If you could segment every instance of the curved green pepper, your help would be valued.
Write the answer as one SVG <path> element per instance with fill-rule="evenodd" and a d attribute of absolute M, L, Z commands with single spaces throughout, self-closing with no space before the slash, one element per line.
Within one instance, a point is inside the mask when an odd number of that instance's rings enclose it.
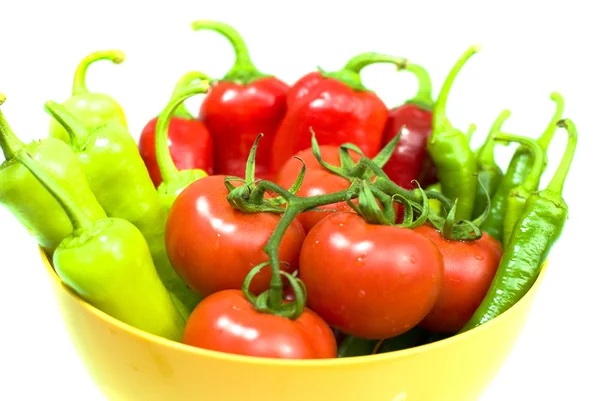
<path fill-rule="evenodd" d="M 521 184 L 511 189 L 506 200 L 506 212 L 503 224 L 503 245 L 507 246 L 516 223 L 523 213 L 527 199 L 537 190 L 544 170 L 544 163 L 546 156 L 538 142 L 532 139 L 502 134 L 497 134 L 495 139 L 501 141 L 513 141 L 520 142 L 523 147 L 528 148 L 533 156 L 533 162 L 530 173 Z"/>
<path fill-rule="evenodd" d="M 156 273 L 148 246 L 143 236 L 135 226 L 126 220 L 118 218 L 108 218 L 92 219 L 87 216 L 57 181 L 23 149 L 16 156 L 19 160 L 59 202 L 68 216 L 74 228 L 73 233 L 62 241 L 53 255 L 53 265 L 61 280 L 87 302 L 108 314 L 140 330 L 176 341 L 181 341 L 185 322 Z"/>
<path fill-rule="evenodd" d="M 496 164 L 494 156 L 494 149 L 495 143 L 493 139 L 493 135 L 499 132 L 505 121 L 510 117 L 511 113 L 509 110 L 503 110 L 497 117 L 491 127 L 488 135 L 483 145 L 476 152 L 476 159 L 478 174 L 479 186 L 478 184 L 475 199 L 475 203 L 473 215 L 478 216 L 482 215 L 487 206 L 488 198 L 492 198 L 499 185 L 503 175 L 502 169 Z"/>
<path fill-rule="evenodd" d="M 47 101 L 44 109 L 65 128 L 70 136 L 70 145 L 78 157 L 92 190 L 109 217 L 119 217 L 131 222 L 141 231 L 149 245 L 158 273 L 166 288 L 187 307 L 186 315 L 200 302 L 200 296 L 188 288 L 185 282 L 175 271 L 171 265 L 166 252 L 165 236 L 166 220 L 169 212 L 162 204 L 139 152 L 136 142 L 124 126 L 113 123 L 90 129 L 82 124 L 62 106 L 52 101 Z"/>
<path fill-rule="evenodd" d="M 469 145 L 469 140 L 466 135 L 452 126 L 446 115 L 446 105 L 450 89 L 458 73 L 467 60 L 479 50 L 479 46 L 472 46 L 463 55 L 452 68 L 443 85 L 433 110 L 433 124 L 432 133 L 428 140 L 427 149 L 437 168 L 437 175 L 442 188 L 442 193 L 453 201 L 457 200 L 456 216 L 457 220 L 469 220 L 472 215 L 477 187 L 477 180 L 476 176 L 477 168 L 474 154 Z M 468 130 L 472 133 L 472 129 Z"/>
<path fill-rule="evenodd" d="M 91 219 L 99 219 L 107 216 L 89 186 L 86 177 L 79 164 L 76 156 L 67 144 L 55 138 L 45 138 L 40 141 L 35 141 L 27 145 L 19 141 L 0 110 L 0 146 L 6 159 L 0 167 L 0 203 L 9 210 L 16 219 L 34 235 L 38 243 L 48 254 L 52 254 L 63 239 L 72 233 L 73 227 L 65 212 L 56 200 L 15 157 L 21 149 L 26 149 L 41 166 L 48 170 L 48 174 L 61 185 L 69 195 L 79 206 L 82 212 Z M 5 96 L 0 93 L 0 105 L 5 101 Z"/>
<path fill-rule="evenodd" d="M 504 220 L 506 215 L 507 201 L 508 196 L 511 190 L 522 183 L 531 171 L 533 163 L 533 154 L 529 151 L 527 147 L 521 146 L 516 150 L 506 171 L 493 197 L 491 198 L 490 211 L 485 221 L 481 224 L 481 229 L 485 231 L 498 240 L 503 242 L 504 232 Z M 556 109 L 552 119 L 544 133 L 537 140 L 544 153 L 544 155 L 555 133 L 557 121 L 562 117 L 564 106 L 564 102 L 562 97 L 558 92 L 554 92 L 549 96 L 556 104 Z M 546 160 L 544 160 L 544 169 L 547 164 Z"/>
<path fill-rule="evenodd" d="M 90 128 L 95 128 L 107 123 L 117 123 L 122 125 L 127 128 L 127 123 L 125 114 L 119 103 L 113 98 L 106 94 L 89 91 L 85 83 L 87 70 L 91 64 L 100 60 L 109 60 L 116 64 L 120 64 L 125 60 L 125 56 L 123 52 L 119 50 L 107 50 L 94 52 L 85 57 L 78 66 L 75 73 L 74 78 L 71 97 L 62 103 L 67 110 L 81 121 L 81 123 Z M 66 142 L 70 141 L 70 137 L 64 128 L 53 119 L 51 119 L 49 131 L 51 137 L 55 137 Z"/>
<path fill-rule="evenodd" d="M 158 118 L 156 127 L 155 146 L 157 158 L 157 162 L 162 177 L 162 181 L 157 190 L 163 205 L 169 210 L 177 197 L 187 186 L 196 181 L 207 176 L 206 172 L 200 169 L 182 170 L 178 170 L 169 152 L 168 137 L 168 129 L 171 119 L 181 108 L 186 100 L 195 95 L 207 93 L 210 87 L 209 82 L 210 78 L 204 74 L 199 72 L 193 72 L 187 74 L 178 81 L 188 86 L 185 90 L 180 88 L 165 108 L 160 114 Z M 196 86 L 192 86 L 192 82 L 199 80 L 201 81 Z"/>
<path fill-rule="evenodd" d="M 506 247 L 495 276 L 486 295 L 477 310 L 460 332 L 463 332 L 486 323 L 503 313 L 515 304 L 526 294 L 536 281 L 542 266 L 562 232 L 567 219 L 568 207 L 562 196 L 563 188 L 575 151 L 577 143 L 577 133 L 575 125 L 569 119 L 558 121 L 557 126 L 566 128 L 569 136 L 567 146 L 561 161 L 553 177 L 545 190 L 538 191 L 527 199 L 524 210 L 516 223 L 515 228 L 509 242 Z"/>

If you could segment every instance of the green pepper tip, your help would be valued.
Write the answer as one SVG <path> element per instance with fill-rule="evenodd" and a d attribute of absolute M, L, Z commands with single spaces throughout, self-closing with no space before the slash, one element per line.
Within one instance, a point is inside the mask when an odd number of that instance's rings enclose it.
<path fill-rule="evenodd" d="M 120 64 L 125 61 L 126 57 L 124 52 L 120 50 L 112 50 L 109 52 L 113 54 L 112 55 L 111 61 L 115 64 Z"/>

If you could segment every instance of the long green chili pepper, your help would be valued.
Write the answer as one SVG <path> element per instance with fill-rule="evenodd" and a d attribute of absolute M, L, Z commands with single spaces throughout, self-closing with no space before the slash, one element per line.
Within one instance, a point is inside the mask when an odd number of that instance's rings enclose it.
<path fill-rule="evenodd" d="M 182 77 L 179 82 L 183 81 L 187 83 L 186 89 L 174 96 L 160 114 L 157 121 L 156 129 L 155 146 L 157 158 L 157 162 L 162 177 L 162 181 L 157 190 L 162 203 L 168 211 L 177 197 L 186 187 L 197 180 L 208 176 L 205 171 L 200 169 L 178 170 L 169 152 L 168 137 L 168 130 L 171 119 L 176 113 L 184 102 L 191 97 L 200 94 L 205 94 L 209 89 L 209 77 L 202 73 L 198 72 L 191 72 Z M 192 82 L 200 79 L 200 83 L 192 86 Z"/>
<path fill-rule="evenodd" d="M 510 117 L 511 113 L 509 110 L 503 110 L 497 117 L 491 127 L 488 135 L 483 145 L 476 152 L 476 160 L 479 180 L 481 184 L 477 186 L 473 216 L 479 216 L 483 213 L 487 206 L 488 200 L 488 194 L 491 199 L 498 188 L 503 175 L 502 169 L 496 164 L 494 156 L 494 149 L 495 143 L 492 137 L 496 133 L 500 131 L 505 121 Z"/>
<path fill-rule="evenodd" d="M 541 267 L 546 260 L 552 248 L 562 233 L 568 214 L 568 207 L 562 196 L 564 184 L 573 159 L 577 143 L 577 133 L 575 125 L 568 119 L 558 121 L 557 126 L 566 128 L 569 136 L 567 146 L 561 161 L 553 177 L 545 190 L 538 191 L 529 197 L 526 202 L 524 211 L 517 222 L 509 242 L 506 247 L 498 268 L 497 272 L 485 297 L 472 317 L 460 331 L 463 332 L 483 324 L 502 314 L 522 298 L 532 286 L 540 273 Z"/>
<path fill-rule="evenodd" d="M 190 313 L 200 300 L 200 296 L 188 288 L 184 280 L 175 272 L 168 259 L 164 237 L 168 212 L 163 205 L 146 168 L 135 141 L 126 128 L 120 124 L 109 123 L 98 128 L 89 128 L 81 123 L 61 105 L 49 100 L 44 106 L 46 111 L 66 129 L 71 138 L 69 144 L 77 155 L 93 192 L 109 217 L 119 217 L 132 223 L 141 231 L 149 245 L 158 274 L 166 287 L 187 309 L 184 314 Z"/>
<path fill-rule="evenodd" d="M 513 188 L 508 194 L 506 201 L 506 212 L 503 224 L 504 235 L 503 236 L 503 245 L 507 246 L 516 223 L 523 213 L 527 199 L 537 190 L 544 170 L 544 161 L 546 156 L 538 142 L 528 138 L 516 137 L 510 135 L 496 134 L 494 140 L 505 141 L 516 141 L 528 148 L 533 155 L 533 162 L 530 173 L 521 184 Z"/>
<path fill-rule="evenodd" d="M 73 233 L 62 241 L 53 255 L 54 268 L 62 281 L 83 299 L 104 312 L 140 330 L 176 341 L 181 341 L 185 325 L 185 321 L 158 277 L 146 242 L 143 236 L 135 226 L 126 220 L 106 217 L 97 219 L 89 218 L 56 180 L 38 163 L 27 152 L 25 148 L 18 152 L 16 157 L 39 181 L 58 202 L 69 217 L 74 228 Z"/>
<path fill-rule="evenodd" d="M 471 46 L 455 64 L 448 75 L 443 85 L 433 110 L 433 122 L 432 133 L 428 140 L 427 149 L 437 168 L 437 175 L 442 188 L 442 193 L 453 201 L 458 200 L 457 204 L 456 215 L 457 220 L 469 220 L 472 214 L 478 182 L 476 176 L 477 168 L 474 155 L 469 145 L 468 137 L 459 130 L 453 127 L 446 116 L 446 105 L 450 89 L 459 71 L 470 57 L 479 51 L 479 46 Z"/>
<path fill-rule="evenodd" d="M 91 65 L 103 60 L 108 60 L 117 65 L 122 63 L 125 59 L 125 54 L 120 50 L 112 49 L 114 50 L 103 50 L 90 53 L 81 60 L 76 69 L 73 80 L 71 96 L 61 104 L 83 124 L 90 128 L 101 126 L 108 122 L 120 124 L 127 128 L 127 120 L 122 107 L 112 96 L 104 93 L 90 91 L 86 84 L 86 78 L 88 69 Z M 50 119 L 49 136 L 68 142 L 70 138 L 65 129 L 53 119 Z"/>
<path fill-rule="evenodd" d="M 481 225 L 481 229 L 485 231 L 498 240 L 502 242 L 504 235 L 504 220 L 506 215 L 507 199 L 510 191 L 515 187 L 523 183 L 526 177 L 530 174 L 533 163 L 533 155 L 527 147 L 521 146 L 516 150 L 506 171 L 494 195 L 491 199 L 490 212 L 487 218 Z M 544 132 L 537 140 L 545 155 L 545 153 L 555 133 L 557 121 L 561 119 L 564 107 L 564 102 L 562 96 L 556 92 L 552 92 L 550 98 L 556 103 L 556 109 L 552 119 Z M 544 156 L 544 170 L 547 163 Z"/>
<path fill-rule="evenodd" d="M 91 219 L 106 217 L 106 214 L 94 195 L 80 166 L 76 156 L 66 143 L 56 138 L 45 138 L 39 141 L 34 141 L 27 145 L 19 140 L 0 110 L 0 147 L 6 159 L 0 166 L 0 204 L 7 208 L 18 221 L 34 235 L 38 243 L 50 256 L 63 239 L 72 233 L 73 229 L 71 222 L 58 202 L 16 158 L 16 154 L 22 149 L 26 149 L 42 167 L 46 169 L 51 177 L 64 187 L 64 191 L 78 204 L 82 212 Z M 0 106 L 6 97 L 0 93 Z"/>

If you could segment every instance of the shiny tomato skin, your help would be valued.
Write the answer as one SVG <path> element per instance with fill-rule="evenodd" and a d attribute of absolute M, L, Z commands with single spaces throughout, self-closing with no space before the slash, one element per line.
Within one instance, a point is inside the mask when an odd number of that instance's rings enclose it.
<path fill-rule="evenodd" d="M 227 289 L 240 289 L 246 276 L 253 267 L 268 260 L 264 247 L 282 216 L 274 213 L 245 213 L 232 207 L 226 199 L 228 192 L 224 184 L 224 176 L 215 175 L 203 178 L 193 183 L 180 193 L 169 212 L 165 234 L 167 253 L 174 269 L 185 280 L 189 287 L 202 296 L 207 296 L 215 292 Z M 279 249 L 279 260 L 290 264 L 281 263 L 281 268 L 291 273 L 297 268 L 300 249 L 305 237 L 304 231 L 300 223 L 294 219 L 284 236 Z M 270 271 L 267 267 L 254 277 L 250 288 L 252 292 L 259 293 L 269 288 Z"/>
<path fill-rule="evenodd" d="M 444 260 L 444 273 L 443 288 L 434 307 L 421 323 L 420 326 L 433 332 L 452 333 L 459 331 L 468 321 L 483 299 L 496 273 L 502 254 L 502 248 L 501 243 L 484 231 L 482 238 L 475 241 L 452 241 L 444 239 L 439 231 L 428 225 L 423 225 L 414 230 L 432 240 L 441 252 Z"/>
<path fill-rule="evenodd" d="M 299 276 L 306 286 L 308 297 L 308 306 L 332 326 L 348 334 L 367 339 L 382 339 L 397 336 L 416 326 L 429 312 L 435 303 L 442 287 L 443 269 L 442 255 L 432 241 L 411 229 L 369 224 L 355 213 L 335 213 L 324 218 L 308 233 L 303 245 L 300 257 Z"/>
<path fill-rule="evenodd" d="M 312 147 L 298 152 L 295 156 L 303 160 L 306 166 L 306 172 L 301 186 L 296 195 L 304 197 L 327 194 L 347 189 L 351 185 L 348 180 L 333 173 L 321 166 L 312 152 Z M 290 158 L 277 173 L 275 183 L 284 188 L 289 189 L 299 175 L 302 167 L 302 162 L 294 158 Z M 333 212 L 302 212 L 297 218 L 307 232 L 322 219 Z M 339 147 L 330 145 L 320 146 L 321 157 L 324 161 L 339 167 L 340 166 Z M 319 207 L 319 209 L 331 209 L 337 211 L 353 212 L 353 209 L 344 201 L 330 205 Z M 356 162 L 360 160 L 360 156 L 357 152 L 350 151 L 351 158 Z"/>
<path fill-rule="evenodd" d="M 184 344 L 212 350 L 248 356 L 290 359 L 312 359 L 335 358 L 337 354 L 337 346 L 333 332 L 323 320 L 313 312 L 306 308 L 301 316 L 295 320 L 257 311 L 240 290 L 225 290 L 213 294 L 201 301 L 192 313 L 186 325 L 183 338 Z"/>

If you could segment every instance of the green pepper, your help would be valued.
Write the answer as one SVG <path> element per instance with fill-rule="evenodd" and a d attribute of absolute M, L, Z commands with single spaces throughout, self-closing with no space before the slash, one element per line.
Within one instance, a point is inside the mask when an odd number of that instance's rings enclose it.
<path fill-rule="evenodd" d="M 134 225 L 124 219 L 107 217 L 96 219 L 90 218 L 76 203 L 62 186 L 38 163 L 27 153 L 26 149 L 21 149 L 16 156 L 20 163 L 26 167 L 61 205 L 74 227 L 73 233 L 64 239 L 57 248 L 53 256 L 53 264 L 57 274 L 65 284 L 87 302 L 111 316 L 143 331 L 175 341 L 181 341 L 185 324 L 184 320 L 161 281 L 156 272 L 149 249 L 144 237 Z"/>
<path fill-rule="evenodd" d="M 27 145 L 19 141 L 0 110 L 0 146 L 6 159 L 0 167 L 0 204 L 7 208 L 18 221 L 34 235 L 38 243 L 48 254 L 52 254 L 61 241 L 74 230 L 68 217 L 55 199 L 16 158 L 16 153 L 22 149 L 27 149 L 58 183 L 64 186 L 65 190 L 78 205 L 84 214 L 91 219 L 106 217 L 105 213 L 89 186 L 85 175 L 78 163 L 77 157 L 67 144 L 56 138 L 45 138 L 40 141 L 35 141 Z M 5 96 L 0 93 L 0 106 L 5 100 Z"/>
<path fill-rule="evenodd" d="M 338 348 L 338 358 L 352 357 L 359 356 L 369 355 L 373 354 L 375 348 L 379 342 L 379 340 L 370 340 L 364 339 L 350 335 L 348 335 L 341 343 Z"/>
<path fill-rule="evenodd" d="M 506 247 L 495 276 L 486 295 L 480 305 L 471 318 L 461 330 L 463 332 L 483 324 L 500 315 L 519 301 L 529 290 L 537 279 L 543 264 L 546 260 L 552 248 L 562 233 L 568 214 L 568 207 L 562 196 L 564 184 L 574 155 L 577 143 L 577 133 L 575 125 L 568 118 L 557 122 L 558 127 L 566 128 L 569 136 L 567 146 L 561 161 L 553 177 L 545 190 L 538 191 L 527 199 L 524 210 L 516 224 L 509 242 Z"/>
<path fill-rule="evenodd" d="M 481 229 L 485 231 L 498 240 L 502 242 L 504 235 L 504 220 L 506 215 L 507 199 L 510 192 L 513 188 L 523 183 L 526 177 L 530 174 L 534 160 L 533 155 L 527 147 L 521 146 L 516 150 L 506 171 L 494 195 L 491 199 L 490 212 L 482 224 Z M 552 92 L 550 98 L 556 103 L 556 109 L 552 119 L 544 133 L 537 140 L 544 153 L 544 155 L 555 133 L 557 121 L 562 117 L 564 106 L 564 102 L 562 96 L 556 92 Z M 546 165 L 546 160 L 544 160 L 544 170 Z"/>
<path fill-rule="evenodd" d="M 200 296 L 187 287 L 186 283 L 175 271 L 171 265 L 166 252 L 165 236 L 166 220 L 169 212 L 161 203 L 160 199 L 139 152 L 136 142 L 124 126 L 114 123 L 109 123 L 97 128 L 89 128 L 82 124 L 61 105 L 49 100 L 44 106 L 46 111 L 66 129 L 70 137 L 70 145 L 78 157 L 92 190 L 109 217 L 119 217 L 131 222 L 141 231 L 149 245 L 159 276 L 168 290 L 187 307 L 186 315 L 200 302 Z"/>
<path fill-rule="evenodd" d="M 509 242 L 511 236 L 516 223 L 523 213 L 527 199 L 538 189 L 544 169 L 544 163 L 546 156 L 538 142 L 532 139 L 502 134 L 495 135 L 495 139 L 501 141 L 515 141 L 520 142 L 522 147 L 528 148 L 533 156 L 533 163 L 529 174 L 521 184 L 511 189 L 506 200 L 506 212 L 503 224 L 504 235 L 503 236 L 503 245 L 506 246 Z"/>
<path fill-rule="evenodd" d="M 376 351 L 378 354 L 397 351 L 423 345 L 425 342 L 426 337 L 429 333 L 428 331 L 418 326 L 417 326 L 405 333 L 400 335 L 383 341 Z"/>
<path fill-rule="evenodd" d="M 169 152 L 168 137 L 168 129 L 172 118 L 180 108 L 186 100 L 195 95 L 208 93 L 209 86 L 209 77 L 202 73 L 194 72 L 185 75 L 180 82 L 184 79 L 187 85 L 185 90 L 178 91 L 158 117 L 156 128 L 155 145 L 158 166 L 162 177 L 162 181 L 157 190 L 163 205 L 169 210 L 177 197 L 188 185 L 208 175 L 203 169 L 178 170 Z M 191 85 L 192 79 L 201 79 L 200 83 L 195 86 Z"/>
<path fill-rule="evenodd" d="M 110 60 L 115 64 L 119 64 L 123 62 L 125 58 L 124 52 L 118 50 L 107 50 L 94 52 L 85 57 L 80 63 L 77 68 L 74 77 L 71 97 L 62 103 L 66 110 L 78 118 L 81 122 L 89 128 L 93 128 L 98 127 L 106 123 L 117 123 L 122 125 L 127 128 L 127 123 L 125 114 L 121 106 L 115 99 L 108 95 L 103 93 L 90 92 L 86 85 L 86 75 L 88 68 L 91 64 L 100 60 Z M 70 137 L 64 128 L 51 118 L 49 131 L 51 137 L 56 137 L 66 142 L 70 141 Z"/>
<path fill-rule="evenodd" d="M 443 211 L 442 203 L 437 199 L 436 199 L 429 197 L 428 199 L 430 210 L 431 211 L 440 216 L 442 215 Z M 427 186 L 426 191 L 434 191 L 440 193 L 442 192 L 441 185 L 439 182 Z"/>
<path fill-rule="evenodd" d="M 503 110 L 498 116 L 491 126 L 489 133 L 484 143 L 476 152 L 476 159 L 479 183 L 475 197 L 475 205 L 473 215 L 478 216 L 482 215 L 488 205 L 488 197 L 492 198 L 499 185 L 503 175 L 502 169 L 496 164 L 494 156 L 494 149 L 495 143 L 493 139 L 493 135 L 500 131 L 503 124 L 511 115 L 510 110 Z"/>
<path fill-rule="evenodd" d="M 383 340 L 372 340 L 364 339 L 349 335 L 344 339 L 338 348 L 338 358 L 378 354 L 397 351 L 418 346 L 423 344 L 429 333 L 428 331 L 418 326 L 417 326 L 407 332 L 397 336 Z"/>
<path fill-rule="evenodd" d="M 463 55 L 452 68 L 443 85 L 433 110 L 433 122 L 432 133 L 428 140 L 427 149 L 437 169 L 437 175 L 442 188 L 442 193 L 453 201 L 457 200 L 456 215 L 457 220 L 469 220 L 472 214 L 477 186 L 477 180 L 476 176 L 477 168 L 474 154 L 469 145 L 469 140 L 466 135 L 452 126 L 446 115 L 446 105 L 450 89 L 458 73 L 467 60 L 479 50 L 479 46 L 472 46 Z"/>

